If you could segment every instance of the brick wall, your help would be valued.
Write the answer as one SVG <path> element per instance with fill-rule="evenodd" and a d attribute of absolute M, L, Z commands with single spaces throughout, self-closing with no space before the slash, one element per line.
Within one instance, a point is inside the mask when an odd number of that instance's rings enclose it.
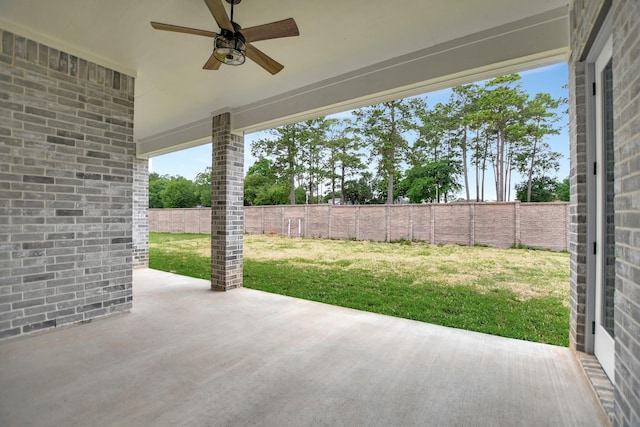
<path fill-rule="evenodd" d="M 585 331 L 590 330 L 587 326 L 587 283 L 588 267 L 587 262 L 588 244 L 588 223 L 587 186 L 589 167 L 587 136 L 587 99 L 586 66 L 581 57 L 587 43 L 594 31 L 594 27 L 606 0 L 577 0 L 570 10 L 571 50 L 568 81 L 570 94 L 569 112 L 570 154 L 570 182 L 571 188 L 569 250 L 571 255 L 570 268 L 570 347 L 579 351 L 587 351 Z"/>
<path fill-rule="evenodd" d="M 587 81 L 587 65 L 583 61 L 600 29 L 600 24 L 608 11 L 612 15 L 613 65 L 614 156 L 615 168 L 614 181 L 615 277 L 615 426 L 640 426 L 640 255 L 640 90 L 640 2 L 628 0 L 573 0 L 571 6 L 571 56 L 569 63 L 571 162 L 571 223 L 570 230 L 571 274 L 571 348 L 584 351 L 590 329 L 584 327 L 588 313 L 587 305 L 593 291 L 589 288 L 587 279 L 593 272 L 589 246 L 588 221 L 593 213 L 588 208 L 589 197 L 588 184 L 590 178 L 588 134 L 589 117 L 586 103 L 589 93 Z"/>
<path fill-rule="evenodd" d="M 457 203 L 457 204 L 340 206 L 326 205 L 312 205 L 245 207 L 244 232 L 250 234 L 274 234 L 298 237 L 391 241 L 403 239 L 425 241 L 431 243 L 450 243 L 468 245 L 478 244 L 499 247 L 509 247 L 517 243 L 535 247 L 556 250 L 566 250 L 568 239 L 568 203 Z M 210 218 L 210 208 L 194 209 L 150 209 L 150 230 L 158 232 L 189 233 L 211 233 L 206 221 Z"/>
<path fill-rule="evenodd" d="M 132 302 L 132 187 L 135 149 L 133 142 L 134 78 L 2 30 L 0 58 L 0 339 L 90 319 L 130 309 Z"/>
<path fill-rule="evenodd" d="M 613 1 L 613 52 L 614 118 L 615 186 L 615 216 L 616 264 L 615 315 L 616 357 L 615 371 L 616 383 L 616 423 L 621 426 L 640 426 L 640 2 L 628 0 Z"/>

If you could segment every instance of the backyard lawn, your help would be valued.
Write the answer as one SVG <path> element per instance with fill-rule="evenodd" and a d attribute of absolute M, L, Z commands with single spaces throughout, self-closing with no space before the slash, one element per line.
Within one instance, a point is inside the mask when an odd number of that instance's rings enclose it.
<path fill-rule="evenodd" d="M 569 329 L 569 254 L 523 249 L 502 249 L 404 242 L 388 243 L 289 238 L 265 235 L 244 235 L 244 287 L 399 317 L 519 339 L 567 346 Z M 206 279 L 210 279 L 210 235 L 150 233 L 150 268 Z"/>

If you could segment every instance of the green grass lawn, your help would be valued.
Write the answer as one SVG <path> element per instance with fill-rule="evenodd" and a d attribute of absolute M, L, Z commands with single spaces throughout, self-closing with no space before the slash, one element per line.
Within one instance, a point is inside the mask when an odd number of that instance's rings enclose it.
<path fill-rule="evenodd" d="M 244 280 L 245 287 L 357 309 L 519 339 L 567 346 L 569 326 L 569 254 L 523 249 L 502 249 L 448 245 L 430 245 L 410 242 L 388 243 L 287 238 L 261 235 L 245 235 Z M 210 279 L 210 239 L 209 235 L 150 233 L 150 268 L 206 279 Z"/>

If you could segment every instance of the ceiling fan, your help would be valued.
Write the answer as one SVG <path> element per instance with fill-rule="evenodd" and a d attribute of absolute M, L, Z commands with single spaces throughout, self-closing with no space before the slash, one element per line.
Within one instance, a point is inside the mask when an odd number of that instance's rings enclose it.
<path fill-rule="evenodd" d="M 234 5 L 240 4 L 241 0 L 226 0 L 231 6 L 231 19 L 228 15 L 221 0 L 204 0 L 220 29 L 220 33 L 174 25 L 155 22 L 151 22 L 151 26 L 155 29 L 196 35 L 214 38 L 214 48 L 213 52 L 203 67 L 208 70 L 218 70 L 223 63 L 229 65 L 242 65 L 247 57 L 252 60 L 274 76 L 285 67 L 252 45 L 252 42 L 300 35 L 297 26 L 293 18 L 286 19 L 270 23 L 242 29 L 240 25 L 233 21 L 234 17 Z"/>

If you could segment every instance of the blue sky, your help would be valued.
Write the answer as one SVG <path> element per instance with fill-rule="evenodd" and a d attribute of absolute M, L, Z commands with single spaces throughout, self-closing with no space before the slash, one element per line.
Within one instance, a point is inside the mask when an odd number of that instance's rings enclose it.
<path fill-rule="evenodd" d="M 155 157 L 151 160 L 151 171 L 164 175 L 180 175 L 189 179 L 194 179 L 197 173 L 204 171 L 206 167 L 211 165 L 211 143 L 201 146 Z M 520 73 L 522 78 L 521 82 L 522 88 L 532 96 L 538 93 L 545 92 L 549 93 L 554 97 L 568 97 L 567 91 L 563 88 L 567 83 L 568 69 L 566 64 L 561 63 Z M 559 152 L 563 155 L 559 170 L 554 176 L 561 180 L 569 176 L 569 140 L 567 122 L 569 117 L 565 117 L 562 124 L 562 129 L 559 135 L 549 136 L 546 141 L 550 144 L 553 150 Z M 245 135 L 245 171 L 256 161 L 251 155 L 250 144 L 257 139 L 264 138 L 267 134 L 262 132 Z M 432 106 L 439 102 L 446 102 L 451 94 L 448 89 L 435 92 L 427 93 L 427 104 Z M 486 187 L 486 194 L 488 200 L 494 197 L 495 191 L 490 183 Z M 517 184 L 522 179 L 515 174 L 512 181 Z M 490 181 L 492 176 L 489 172 L 486 178 Z"/>

